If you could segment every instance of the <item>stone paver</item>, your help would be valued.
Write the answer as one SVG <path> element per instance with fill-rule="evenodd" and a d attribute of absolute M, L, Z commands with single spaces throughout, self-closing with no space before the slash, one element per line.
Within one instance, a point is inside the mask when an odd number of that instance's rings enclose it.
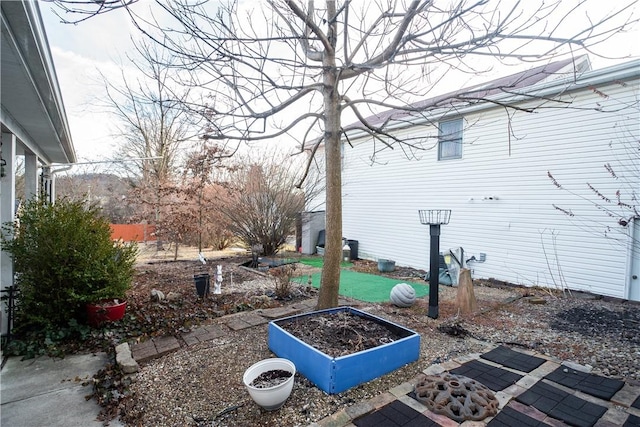
<path fill-rule="evenodd" d="M 252 325 L 247 322 L 242 318 L 238 317 L 234 317 L 236 318 L 229 319 L 226 323 L 227 326 L 231 329 L 235 331 L 246 329 L 252 327 Z"/>
<path fill-rule="evenodd" d="M 288 306 L 265 309 L 255 310 L 258 314 L 269 319 L 277 319 L 292 316 L 300 313 L 305 309 L 301 304 L 299 307 L 295 306 Z"/>
<path fill-rule="evenodd" d="M 441 364 L 433 364 L 435 365 L 430 365 L 429 367 L 422 371 L 425 375 L 437 375 L 442 373 L 446 371 L 445 370 L 442 366 Z"/>
<path fill-rule="evenodd" d="M 370 402 L 376 409 L 381 407 L 395 400 L 395 396 L 388 392 L 386 392 L 374 397 L 374 398 L 370 399 Z"/>
<path fill-rule="evenodd" d="M 495 396 L 498 401 L 498 408 L 501 409 L 507 406 L 509 403 L 513 398 L 513 396 L 505 391 L 495 392 Z"/>
<path fill-rule="evenodd" d="M 398 398 L 398 400 L 399 400 L 408 406 L 412 407 L 412 408 L 421 413 L 423 413 L 428 410 L 428 408 L 420 402 L 413 398 L 407 395 L 403 395 Z"/>
<path fill-rule="evenodd" d="M 187 346 L 191 346 L 199 343 L 200 342 L 201 342 L 196 336 L 190 333 L 182 336 L 182 338 Z"/>
<path fill-rule="evenodd" d="M 428 410 L 422 413 L 429 419 L 435 422 L 442 427 L 456 427 L 460 424 L 445 416 L 440 414 L 436 414 Z"/>
<path fill-rule="evenodd" d="M 185 345 L 189 346 L 222 337 L 230 330 L 237 331 L 265 324 L 271 319 L 285 317 L 311 310 L 315 305 L 315 299 L 308 299 L 289 306 L 231 314 L 219 318 L 216 323 L 199 327 L 188 333 L 183 334 L 181 338 Z M 153 339 L 142 343 L 134 344 L 131 349 L 133 357 L 139 363 L 145 362 L 181 348 L 180 343 L 175 337 L 166 336 Z"/>
<path fill-rule="evenodd" d="M 640 408 L 640 386 L 634 386 L 630 384 L 625 384 L 622 389 L 617 392 L 610 400 L 615 403 L 628 408 L 632 406 L 637 400 Z"/>
<path fill-rule="evenodd" d="M 180 344 L 176 338 L 172 336 L 166 336 L 162 337 L 154 338 L 153 341 L 156 347 L 158 357 L 176 350 L 180 348 Z"/>
<path fill-rule="evenodd" d="M 257 326 L 268 323 L 268 319 L 252 312 L 248 312 L 246 315 L 240 317 L 251 326 Z"/>
<path fill-rule="evenodd" d="M 350 419 L 355 419 L 375 410 L 375 407 L 368 401 L 363 401 L 365 402 L 360 402 L 352 406 L 346 408 L 345 410 Z"/>
<path fill-rule="evenodd" d="M 529 375 L 530 375 L 537 378 L 542 378 L 559 367 L 561 365 L 558 363 L 550 360 L 546 360 L 548 361 L 546 362 L 536 369 L 530 372 Z"/>
<path fill-rule="evenodd" d="M 317 424 L 321 427 L 342 427 L 346 425 L 351 422 L 351 419 L 345 410 L 341 410 L 321 420 Z"/>
<path fill-rule="evenodd" d="M 182 334 L 182 338 L 188 346 L 207 341 L 224 336 L 228 329 L 224 326 L 215 324 L 213 325 L 209 325 L 198 328 L 191 332 L 186 334 Z"/>
<path fill-rule="evenodd" d="M 604 427 L 608 424 L 616 426 L 620 426 L 624 424 L 628 417 L 627 413 L 619 408 L 609 408 L 605 415 L 595 425 L 599 427 Z"/>
<path fill-rule="evenodd" d="M 140 343 L 134 345 L 132 349 L 132 355 L 135 360 L 140 363 L 159 357 L 180 348 L 180 344 L 176 338 L 171 336 L 166 336 L 164 337 L 159 337 Z"/>
<path fill-rule="evenodd" d="M 390 393 L 397 397 L 408 394 L 408 393 L 412 392 L 415 386 L 416 385 L 406 382 L 405 382 L 389 390 Z"/>
<path fill-rule="evenodd" d="M 210 325 L 203 328 L 206 332 L 200 335 L 195 336 L 201 341 L 207 341 L 224 336 L 226 333 L 228 328 L 224 327 L 221 325 Z"/>
<path fill-rule="evenodd" d="M 155 345 L 152 340 L 149 340 L 144 342 L 133 345 L 132 350 L 132 354 L 134 359 L 138 362 L 144 362 L 152 359 L 157 357 L 157 351 Z"/>

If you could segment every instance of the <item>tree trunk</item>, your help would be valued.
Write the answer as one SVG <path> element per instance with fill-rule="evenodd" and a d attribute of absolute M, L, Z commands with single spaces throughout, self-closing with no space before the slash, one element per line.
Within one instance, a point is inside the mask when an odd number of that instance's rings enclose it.
<path fill-rule="evenodd" d="M 477 310 L 477 303 L 474 292 L 470 270 L 465 268 L 461 268 L 459 276 L 456 303 L 458 309 L 461 314 L 466 314 L 471 313 Z"/>
<path fill-rule="evenodd" d="M 335 56 L 336 34 L 337 25 L 335 19 L 329 28 L 328 38 L 334 48 L 332 52 L 325 49 L 323 61 L 324 75 L 324 113 L 325 133 L 324 138 L 325 150 L 326 192 L 326 211 L 325 215 L 326 227 L 324 261 L 317 307 L 319 309 L 331 308 L 338 306 L 338 298 L 340 275 L 340 266 L 342 251 L 342 205 L 340 127 L 340 97 L 338 91 L 338 83 Z M 335 3 L 328 1 L 327 6 L 327 12 L 330 17 L 335 15 Z"/>

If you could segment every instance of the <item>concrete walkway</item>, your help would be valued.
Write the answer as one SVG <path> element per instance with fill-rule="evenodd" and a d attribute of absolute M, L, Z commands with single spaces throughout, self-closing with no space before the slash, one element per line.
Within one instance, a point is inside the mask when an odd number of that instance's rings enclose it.
<path fill-rule="evenodd" d="M 92 355 L 76 355 L 68 356 L 63 359 L 54 359 L 47 357 L 21 361 L 19 357 L 10 357 L 0 373 L 0 386 L 1 408 L 0 425 L 10 427 L 96 427 L 103 426 L 103 422 L 96 420 L 101 407 L 92 399 L 87 400 L 86 396 L 91 395 L 93 390 L 90 379 L 108 363 L 108 356 L 103 353 Z M 123 426 L 117 421 L 112 421 L 111 426 Z"/>

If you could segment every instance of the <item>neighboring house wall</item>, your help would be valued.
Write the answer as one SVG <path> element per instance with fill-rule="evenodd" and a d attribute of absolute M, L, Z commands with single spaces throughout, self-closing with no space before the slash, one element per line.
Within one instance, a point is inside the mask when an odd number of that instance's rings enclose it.
<path fill-rule="evenodd" d="M 423 135 L 426 150 L 412 150 L 395 145 L 393 149 L 383 149 L 379 142 L 374 145 L 371 139 L 351 139 L 352 147 L 345 145 L 343 165 L 343 234 L 346 238 L 359 240 L 360 258 L 395 260 L 398 265 L 429 269 L 429 227 L 419 223 L 418 209 L 452 209 L 451 223 L 442 226 L 440 251 L 463 246 L 467 258 L 486 253 L 486 262 L 469 262 L 474 278 L 493 278 L 518 284 L 572 289 L 623 298 L 629 296 L 629 227 L 622 227 L 592 204 L 598 199 L 586 184 L 591 184 L 602 193 L 612 197 L 619 188 L 640 187 L 636 149 L 639 136 L 638 71 L 634 80 L 599 85 L 564 94 L 563 100 L 573 102 L 569 109 L 551 102 L 533 114 L 494 107 L 462 115 L 464 122 L 462 158 L 438 162 L 437 129 L 432 126 L 418 126 L 396 131 L 397 135 Z M 607 162 L 618 172 L 625 170 L 631 182 L 622 183 L 611 176 L 604 167 Z M 556 188 L 547 173 L 552 173 L 559 183 L 579 195 Z M 575 214 L 573 219 L 554 208 L 554 204 Z M 539 106 L 540 101 L 520 105 Z M 594 111 L 599 106 L 609 112 Z M 607 224 L 612 227 L 605 238 Z"/>

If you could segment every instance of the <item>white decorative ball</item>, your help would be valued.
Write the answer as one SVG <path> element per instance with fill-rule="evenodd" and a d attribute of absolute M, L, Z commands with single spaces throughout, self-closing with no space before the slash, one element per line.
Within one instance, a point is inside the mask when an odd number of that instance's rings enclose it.
<path fill-rule="evenodd" d="M 399 307 L 409 307 L 415 303 L 416 297 L 415 289 L 406 283 L 399 283 L 392 288 L 390 295 L 390 299 L 393 304 Z"/>

